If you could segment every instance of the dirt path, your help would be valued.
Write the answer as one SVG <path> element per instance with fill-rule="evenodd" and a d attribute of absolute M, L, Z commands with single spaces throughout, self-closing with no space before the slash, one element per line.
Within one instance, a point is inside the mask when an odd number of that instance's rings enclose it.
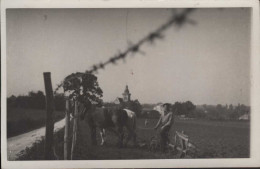
<path fill-rule="evenodd" d="M 7 144 L 7 150 L 8 160 L 15 160 L 18 156 L 21 151 L 26 149 L 26 147 L 31 147 L 33 143 L 45 136 L 45 127 L 43 127 L 20 135 L 9 138 L 8 137 Z M 55 123 L 54 128 L 54 130 L 55 132 L 59 130 L 64 127 L 65 123 L 65 119 L 63 119 Z"/>

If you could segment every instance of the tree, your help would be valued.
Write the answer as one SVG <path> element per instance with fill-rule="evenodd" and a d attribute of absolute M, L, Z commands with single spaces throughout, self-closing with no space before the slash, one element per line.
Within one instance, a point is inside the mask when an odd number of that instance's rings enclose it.
<path fill-rule="evenodd" d="M 87 72 L 85 73 L 81 73 L 77 72 L 70 75 L 65 78 L 63 86 L 64 92 L 70 92 L 69 97 L 77 100 L 81 102 L 89 101 L 92 103 L 96 103 L 99 105 L 103 104 L 102 103 L 103 90 L 100 88 L 97 79 L 97 77 L 91 73 Z"/>
<path fill-rule="evenodd" d="M 221 104 L 217 104 L 216 109 L 221 112 L 223 109 L 222 105 Z"/>
<path fill-rule="evenodd" d="M 190 101 L 188 101 L 184 103 L 185 106 L 188 112 L 190 112 L 194 110 L 195 110 L 196 106 Z"/>
<path fill-rule="evenodd" d="M 184 114 L 182 106 L 182 103 L 178 102 L 176 102 L 172 105 L 172 109 L 174 112 L 177 111 L 177 115 L 181 115 Z"/>
<path fill-rule="evenodd" d="M 16 107 L 16 100 L 17 98 L 13 95 L 8 98 L 7 99 L 7 107 Z"/>
<path fill-rule="evenodd" d="M 228 109 L 232 111 L 233 111 L 233 106 L 234 105 L 230 104 Z"/>
<path fill-rule="evenodd" d="M 39 109 L 44 109 L 45 107 L 45 97 L 42 91 L 36 91 L 38 92 L 30 91 L 28 94 L 29 103 L 28 103 L 30 108 Z"/>
<path fill-rule="evenodd" d="M 191 101 L 187 101 L 182 103 L 180 102 L 175 102 L 172 106 L 172 108 L 173 112 L 177 111 L 177 115 L 181 115 L 190 116 L 196 108 L 196 107 Z"/>

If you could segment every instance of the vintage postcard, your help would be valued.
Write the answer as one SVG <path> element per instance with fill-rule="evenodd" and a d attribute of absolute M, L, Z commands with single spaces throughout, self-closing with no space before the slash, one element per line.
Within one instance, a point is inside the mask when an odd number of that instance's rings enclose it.
<path fill-rule="evenodd" d="M 254 167 L 260 166 L 259 105 L 260 84 L 259 79 L 259 1 L 254 0 L 208 1 L 199 0 L 189 1 L 118 1 L 58 1 L 4 0 L 1 5 L 1 70 L 1 132 L 1 154 L 2 168 L 146 168 L 177 167 Z"/>

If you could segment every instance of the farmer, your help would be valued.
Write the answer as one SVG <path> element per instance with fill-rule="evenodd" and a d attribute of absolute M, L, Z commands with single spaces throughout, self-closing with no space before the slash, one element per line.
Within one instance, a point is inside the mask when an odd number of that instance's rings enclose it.
<path fill-rule="evenodd" d="M 154 127 L 155 131 L 161 124 L 160 131 L 160 139 L 161 147 L 162 151 L 165 151 L 166 146 L 168 141 L 169 141 L 168 134 L 174 122 L 174 119 L 173 112 L 171 112 L 171 104 L 167 103 L 166 103 L 162 105 L 163 109 L 162 109 L 164 113 L 161 113 L 161 115 L 158 121 L 156 126 Z"/>

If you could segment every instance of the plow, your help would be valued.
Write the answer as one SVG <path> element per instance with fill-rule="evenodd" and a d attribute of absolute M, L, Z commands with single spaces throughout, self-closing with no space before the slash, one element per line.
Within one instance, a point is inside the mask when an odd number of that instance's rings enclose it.
<path fill-rule="evenodd" d="M 171 154 L 177 158 L 193 158 L 197 157 L 199 149 L 195 144 L 191 142 L 188 135 L 184 134 L 184 131 L 178 132 L 180 131 L 176 131 L 174 134 L 173 141 L 168 140 L 166 152 L 170 153 Z M 161 148 L 160 138 L 158 134 L 156 134 L 153 136 L 148 140 L 144 140 L 140 138 L 138 145 L 139 148 L 143 148 L 147 149 L 152 152 L 158 152 L 162 149 Z M 147 128 L 142 128 L 145 129 L 150 130 Z"/>

